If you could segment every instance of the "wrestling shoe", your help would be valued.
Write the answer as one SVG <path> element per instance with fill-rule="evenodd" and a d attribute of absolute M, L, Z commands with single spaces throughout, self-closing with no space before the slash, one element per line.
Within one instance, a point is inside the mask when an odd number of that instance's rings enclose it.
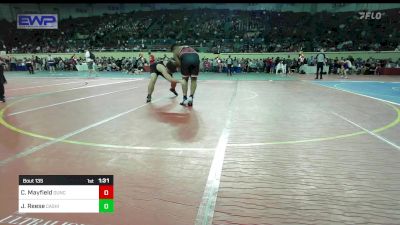
<path fill-rule="evenodd" d="M 191 107 L 192 105 L 193 107 L 193 99 L 194 98 L 190 97 L 188 99 L 187 105 Z"/>
<path fill-rule="evenodd" d="M 185 106 L 189 105 L 188 104 L 188 100 L 185 96 L 183 100 L 180 104 L 180 105 Z"/>
<path fill-rule="evenodd" d="M 174 96 L 178 96 L 178 94 L 175 89 L 170 88 L 169 90 L 174 94 L 176 95 Z"/>

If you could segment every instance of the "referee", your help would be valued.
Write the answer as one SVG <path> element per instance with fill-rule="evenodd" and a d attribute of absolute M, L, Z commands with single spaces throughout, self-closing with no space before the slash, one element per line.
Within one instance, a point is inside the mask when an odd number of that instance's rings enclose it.
<path fill-rule="evenodd" d="M 4 89 L 4 85 L 5 83 L 6 85 L 7 81 L 4 75 L 4 63 L 2 59 L 0 57 L 0 101 L 5 102 Z"/>
<path fill-rule="evenodd" d="M 324 55 L 324 50 L 321 48 L 319 53 L 317 54 L 316 58 L 317 62 L 317 66 L 316 77 L 315 79 L 318 79 L 318 72 L 320 71 L 320 77 L 319 79 L 322 79 L 323 68 L 326 58 L 325 53 Z"/>
<path fill-rule="evenodd" d="M 226 63 L 227 61 L 227 76 L 232 76 L 232 67 L 233 61 L 231 57 L 231 55 L 229 55 L 229 58 L 228 56 Z"/>

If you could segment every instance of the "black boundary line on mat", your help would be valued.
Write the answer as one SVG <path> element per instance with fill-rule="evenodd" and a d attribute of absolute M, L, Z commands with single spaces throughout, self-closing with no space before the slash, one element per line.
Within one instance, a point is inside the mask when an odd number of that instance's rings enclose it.
<path fill-rule="evenodd" d="M 187 5 L 195 3 L 202 4 L 202 3 L 209 4 L 235 4 L 239 3 L 244 4 L 272 3 L 277 4 L 315 4 L 322 3 L 320 4 L 330 3 L 337 4 L 360 3 L 379 3 L 377 4 L 386 3 L 398 3 L 388 0 L 377 1 L 369 0 L 349 0 L 345 1 L 323 0 L 303 0 L 305 1 L 295 0 L 254 0 L 250 2 L 243 0 L 223 0 L 218 2 L 211 0 L 191 0 L 187 1 L 181 0 L 152 0 L 150 4 L 148 0 L 119 0 L 115 1 L 105 0 L 85 0 L 81 1 L 77 0 L 56 0 L 58 1 L 50 0 L 42 0 L 38 1 L 26 0 L 19 0 L 15 1 L 7 0 L 3 0 L 2 3 L 7 3 L 20 7 L 24 5 L 17 6 L 20 4 L 49 4 L 53 5 L 72 4 L 82 5 L 86 4 L 108 4 L 112 5 L 119 4 L 138 4 L 142 5 L 165 4 L 185 4 Z"/>

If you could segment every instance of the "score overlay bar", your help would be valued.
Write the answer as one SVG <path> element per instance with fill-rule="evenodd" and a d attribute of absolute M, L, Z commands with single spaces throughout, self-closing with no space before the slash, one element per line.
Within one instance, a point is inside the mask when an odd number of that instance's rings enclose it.
<path fill-rule="evenodd" d="M 78 175 L 19 175 L 19 212 L 22 213 L 114 213 L 114 198 L 113 175 L 86 175 L 82 176 Z"/>

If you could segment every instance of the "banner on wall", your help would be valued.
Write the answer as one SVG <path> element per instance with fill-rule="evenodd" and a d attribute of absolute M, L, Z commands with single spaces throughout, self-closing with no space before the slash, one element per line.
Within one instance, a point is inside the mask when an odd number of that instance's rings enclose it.
<path fill-rule="evenodd" d="M 56 14 L 18 14 L 17 17 L 17 28 L 20 29 L 58 29 L 58 15 Z"/>

